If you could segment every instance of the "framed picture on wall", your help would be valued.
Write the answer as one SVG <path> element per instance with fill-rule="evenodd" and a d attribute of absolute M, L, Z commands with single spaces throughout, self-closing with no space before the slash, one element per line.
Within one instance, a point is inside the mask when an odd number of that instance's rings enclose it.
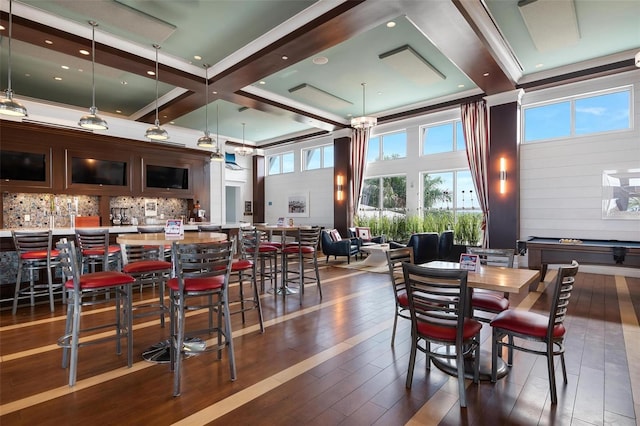
<path fill-rule="evenodd" d="M 287 201 L 287 217 L 309 217 L 309 193 L 299 193 L 297 194 L 293 194 L 288 196 Z"/>
<path fill-rule="evenodd" d="M 144 213 L 145 217 L 153 217 L 157 216 L 157 199 L 144 199 Z"/>

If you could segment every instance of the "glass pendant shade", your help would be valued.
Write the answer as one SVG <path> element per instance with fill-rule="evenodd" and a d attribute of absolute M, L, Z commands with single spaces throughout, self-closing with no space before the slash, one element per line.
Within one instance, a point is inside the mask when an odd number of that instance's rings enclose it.
<path fill-rule="evenodd" d="M 97 115 L 97 109 L 95 103 L 95 28 L 98 24 L 93 21 L 89 21 L 89 23 L 92 27 L 92 105 L 89 110 L 89 114 L 82 116 L 78 123 L 80 127 L 92 130 L 108 130 L 108 125 L 106 121 Z"/>
<path fill-rule="evenodd" d="M 205 134 L 199 138 L 197 142 L 197 146 L 203 148 L 212 148 L 216 146 L 215 140 L 214 139 L 210 137 L 210 133 L 207 131 L 205 131 Z"/>
<path fill-rule="evenodd" d="M 243 127 L 243 142 L 241 147 L 236 147 L 234 151 L 237 155 L 244 156 L 252 155 L 253 153 L 253 148 L 245 146 L 245 123 L 242 123 Z"/>
<path fill-rule="evenodd" d="M 27 109 L 19 102 L 13 99 L 13 92 L 11 86 L 11 51 L 12 29 L 12 1 L 9 0 L 9 9 L 8 32 L 8 85 L 5 91 L 5 98 L 0 101 L 0 114 L 9 116 L 20 117 L 24 117 L 28 116 Z"/>
<path fill-rule="evenodd" d="M 160 141 L 169 139 L 169 135 L 165 130 L 160 127 L 158 108 L 158 51 L 160 48 L 160 46 L 156 44 L 153 45 L 156 51 L 155 72 L 156 101 L 155 99 L 155 117 L 156 115 L 154 126 L 147 129 L 145 135 L 148 139 Z"/>

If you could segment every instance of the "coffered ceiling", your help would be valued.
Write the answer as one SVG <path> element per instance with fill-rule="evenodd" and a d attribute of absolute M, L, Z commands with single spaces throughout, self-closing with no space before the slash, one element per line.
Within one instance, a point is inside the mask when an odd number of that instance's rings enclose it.
<path fill-rule="evenodd" d="M 527 1 L 507 0 L 377 0 L 353 1 L 319 0 L 13 0 L 12 85 L 16 99 L 31 99 L 78 108 L 80 116 L 91 106 L 91 56 L 79 54 L 79 49 L 91 50 L 91 20 L 96 21 L 95 88 L 98 111 L 107 121 L 114 116 L 147 123 L 155 121 L 156 78 L 146 73 L 155 67 L 154 43 L 161 45 L 158 92 L 160 121 L 171 134 L 171 125 L 202 131 L 205 127 L 205 64 L 209 64 L 208 130 L 236 142 L 242 142 L 244 122 L 246 142 L 265 146 L 348 127 L 351 116 L 374 115 L 382 123 L 482 95 L 499 93 L 521 87 L 527 90 L 559 82 L 634 69 L 633 55 L 640 49 L 640 2 L 631 0 L 541 0 Z M 6 88 L 8 64 L 8 0 L 0 0 L 3 27 L 0 72 L 0 87 Z M 364 106 L 361 82 L 367 86 Z"/>

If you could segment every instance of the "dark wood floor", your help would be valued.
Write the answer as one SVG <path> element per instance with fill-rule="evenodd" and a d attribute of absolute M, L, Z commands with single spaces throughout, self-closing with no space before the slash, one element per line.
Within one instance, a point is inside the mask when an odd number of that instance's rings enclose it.
<path fill-rule="evenodd" d="M 544 358 L 516 352 L 515 365 L 509 375 L 497 383 L 467 384 L 468 409 L 459 408 L 456 380 L 434 368 L 427 372 L 423 356 L 419 358 L 411 391 L 404 388 L 409 348 L 409 323 L 401 320 L 395 347 L 389 346 L 394 306 L 387 275 L 323 265 L 321 271 L 324 299 L 320 301 L 314 286 L 307 287 L 302 307 L 296 294 L 284 299 L 266 293 L 262 299 L 267 331 L 260 335 L 252 312 L 244 328 L 238 315 L 233 316 L 238 380 L 230 383 L 226 352 L 221 362 L 210 352 L 184 361 L 182 396 L 171 397 L 172 375 L 166 364 L 152 364 L 141 359 L 142 350 L 167 337 L 168 328 L 161 329 L 156 318 L 137 319 L 134 335 L 134 367 L 127 370 L 125 357 L 115 355 L 113 342 L 80 349 L 78 383 L 72 390 L 67 385 L 67 371 L 60 367 L 61 351 L 55 344 L 64 327 L 63 307 L 58 305 L 55 314 L 49 314 L 47 305 L 20 308 L 16 317 L 8 310 L 0 311 L 0 425 L 125 424 L 316 425 L 428 425 L 564 424 L 569 425 L 639 425 L 640 409 L 640 279 L 579 273 L 568 319 L 567 359 L 569 382 L 565 387 L 560 378 L 558 406 L 551 406 Z M 535 310 L 545 310 L 547 294 L 535 292 L 515 298 L 512 303 Z M 103 308 L 86 316 L 95 319 L 113 313 Z M 197 314 L 188 318 L 189 325 L 203 322 L 205 315 Z M 488 350 L 489 325 L 483 328 L 484 347 Z M 137 296 L 142 299 L 154 298 L 149 288 Z"/>

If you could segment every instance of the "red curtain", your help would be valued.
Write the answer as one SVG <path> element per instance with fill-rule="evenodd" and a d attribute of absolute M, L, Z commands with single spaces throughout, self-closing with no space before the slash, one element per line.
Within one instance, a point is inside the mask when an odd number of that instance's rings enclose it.
<path fill-rule="evenodd" d="M 366 165 L 367 151 L 370 133 L 370 129 L 352 129 L 351 160 L 351 164 L 352 178 L 350 183 L 351 189 L 351 202 L 349 216 L 351 222 L 357 213 L 364 180 Z"/>
<path fill-rule="evenodd" d="M 461 105 L 461 112 L 462 124 L 466 145 L 466 149 L 468 161 L 472 178 L 481 210 L 483 214 L 482 225 L 482 234 L 483 247 L 489 247 L 489 241 L 488 226 L 490 218 L 488 199 L 489 194 L 488 181 L 489 153 L 488 111 L 484 100 L 480 100 L 472 103 Z"/>

